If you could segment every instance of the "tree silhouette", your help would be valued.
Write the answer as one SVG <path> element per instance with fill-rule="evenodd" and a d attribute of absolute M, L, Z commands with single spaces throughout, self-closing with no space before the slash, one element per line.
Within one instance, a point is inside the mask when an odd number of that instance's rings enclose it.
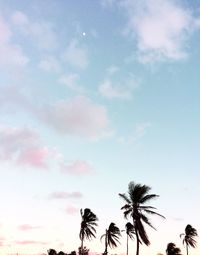
<path fill-rule="evenodd" d="M 79 236 L 81 241 L 81 254 L 83 255 L 83 243 L 85 239 L 91 240 L 94 236 L 95 239 L 96 230 L 95 228 L 97 225 L 98 218 L 97 217 L 89 208 L 85 208 L 83 212 L 82 208 L 80 211 L 81 217 L 81 224 Z"/>
<path fill-rule="evenodd" d="M 168 243 L 167 247 L 166 252 L 167 255 L 182 255 L 181 252 L 180 248 L 176 247 L 176 245 L 175 244 L 171 242 L 172 243 Z"/>
<path fill-rule="evenodd" d="M 51 249 L 47 250 L 48 255 L 57 255 L 57 253 L 55 249 Z"/>
<path fill-rule="evenodd" d="M 106 228 L 105 235 L 104 233 L 101 237 L 101 241 L 104 237 L 105 239 L 105 250 L 103 254 L 106 255 L 107 255 L 108 251 L 108 245 L 110 248 L 114 248 L 117 247 L 117 243 L 119 243 L 119 237 L 121 236 L 120 229 L 115 225 L 116 224 L 112 222 L 109 226 L 107 230 Z"/>
<path fill-rule="evenodd" d="M 129 247 L 129 242 L 128 242 L 130 237 L 130 239 L 134 239 L 135 231 L 133 224 L 132 224 L 129 222 L 127 222 L 125 226 L 125 230 L 126 232 L 127 238 L 126 242 L 127 246 L 126 254 L 128 255 Z"/>
<path fill-rule="evenodd" d="M 139 255 L 139 247 L 140 243 L 144 243 L 146 246 L 150 245 L 150 242 L 143 224 L 144 223 L 151 227 L 155 229 L 152 225 L 148 218 L 145 214 L 148 214 L 160 216 L 160 217 L 165 218 L 165 217 L 158 213 L 154 211 L 157 208 L 150 206 L 146 205 L 146 203 L 153 199 L 158 197 L 158 195 L 154 194 L 149 194 L 149 191 L 152 189 L 148 186 L 139 184 L 135 184 L 134 182 L 130 182 L 128 186 L 128 194 L 119 194 L 119 196 L 127 203 L 121 208 L 124 212 L 124 217 L 126 218 L 131 217 L 133 221 L 133 224 L 135 232 L 137 245 L 136 250 L 136 255 Z"/>
<path fill-rule="evenodd" d="M 82 247 L 84 248 L 79 247 L 78 250 L 78 254 L 81 255 L 88 255 L 89 253 L 89 248 L 88 250 L 86 246 Z"/>
<path fill-rule="evenodd" d="M 181 237 L 184 236 L 183 240 L 183 244 L 187 245 L 186 246 L 186 250 L 187 254 L 188 255 L 188 248 L 191 247 L 196 248 L 196 243 L 197 243 L 195 239 L 195 237 L 199 236 L 198 235 L 197 232 L 198 231 L 189 224 L 185 227 L 185 233 L 183 233 L 179 236 Z"/>

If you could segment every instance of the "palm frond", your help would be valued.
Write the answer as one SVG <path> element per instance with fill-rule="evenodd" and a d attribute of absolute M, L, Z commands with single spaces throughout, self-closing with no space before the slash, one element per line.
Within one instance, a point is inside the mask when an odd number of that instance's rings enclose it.
<path fill-rule="evenodd" d="M 147 217 L 143 214 L 141 214 L 141 219 L 149 226 L 155 230 L 157 229 L 151 224 L 151 223 Z"/>
<path fill-rule="evenodd" d="M 149 214 L 156 215 L 163 218 L 164 219 L 166 218 L 162 215 L 158 213 L 151 210 L 145 209 L 144 210 L 145 212 Z"/>
<path fill-rule="evenodd" d="M 119 195 L 122 199 L 126 201 L 126 203 L 131 204 L 131 201 L 125 193 L 123 194 L 119 193 Z"/>
<path fill-rule="evenodd" d="M 159 195 L 153 194 L 148 194 L 143 197 L 142 198 L 140 201 L 141 204 L 148 202 L 148 201 L 156 198 L 160 196 Z"/>
<path fill-rule="evenodd" d="M 139 220 L 137 221 L 136 222 L 136 231 L 138 231 L 139 236 L 144 244 L 148 246 L 150 245 L 150 242 L 148 238 L 147 234 L 141 221 Z"/>

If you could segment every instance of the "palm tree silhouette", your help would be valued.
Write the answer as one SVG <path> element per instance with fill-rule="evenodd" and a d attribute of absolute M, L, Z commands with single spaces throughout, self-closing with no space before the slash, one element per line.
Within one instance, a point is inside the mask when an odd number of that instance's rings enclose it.
<path fill-rule="evenodd" d="M 105 238 L 105 250 L 103 254 L 103 255 L 107 255 L 108 251 L 108 245 L 110 248 L 114 248 L 117 247 L 117 241 L 119 244 L 119 236 L 121 236 L 120 229 L 115 225 L 116 224 L 112 222 L 109 226 L 107 230 L 106 228 L 105 234 L 102 235 L 100 239 Z"/>
<path fill-rule="evenodd" d="M 96 215 L 88 208 L 86 208 L 85 207 L 84 212 L 81 208 L 80 212 L 82 220 L 81 219 L 81 224 L 79 236 L 81 241 L 81 253 L 83 250 L 83 243 L 85 239 L 91 240 L 94 236 L 95 239 L 96 230 L 95 227 L 98 226 L 96 222 L 98 219 Z"/>
<path fill-rule="evenodd" d="M 119 196 L 127 203 L 120 209 L 124 210 L 124 217 L 127 219 L 129 216 L 132 217 L 136 238 L 137 245 L 136 250 L 136 255 L 139 255 L 139 247 L 140 243 L 144 243 L 146 246 L 150 245 L 150 242 L 144 227 L 143 223 L 145 223 L 149 226 L 155 229 L 152 225 L 149 220 L 145 214 L 150 214 L 159 216 L 163 218 L 166 218 L 153 210 L 157 209 L 154 207 L 145 205 L 147 202 L 153 199 L 158 197 L 158 195 L 154 194 L 149 194 L 149 191 L 152 189 L 148 186 L 139 184 L 135 184 L 134 182 L 130 182 L 128 186 L 128 194 L 119 194 Z"/>
<path fill-rule="evenodd" d="M 168 243 L 167 247 L 166 252 L 167 255 L 182 255 L 181 252 L 180 248 L 176 247 L 176 245 L 175 244 L 171 242 L 172 243 Z"/>
<path fill-rule="evenodd" d="M 198 235 L 197 232 L 198 231 L 189 224 L 185 227 L 185 233 L 183 233 L 179 236 L 181 237 L 184 236 L 183 240 L 183 244 L 186 244 L 186 249 L 187 255 L 188 255 L 188 248 L 191 247 L 196 248 L 196 243 L 197 243 L 195 239 L 195 237 L 199 236 Z"/>
<path fill-rule="evenodd" d="M 128 255 L 129 245 L 128 244 L 129 238 L 132 239 L 134 239 L 135 231 L 134 226 L 129 222 L 127 222 L 125 226 L 125 229 L 127 237 L 127 248 L 126 255 Z"/>

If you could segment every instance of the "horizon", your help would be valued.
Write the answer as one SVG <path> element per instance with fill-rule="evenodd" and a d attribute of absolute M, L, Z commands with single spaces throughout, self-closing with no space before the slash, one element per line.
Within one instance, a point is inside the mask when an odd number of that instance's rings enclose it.
<path fill-rule="evenodd" d="M 49 248 L 69 253 L 80 246 L 79 234 L 81 218 L 80 209 L 89 208 L 99 217 L 96 239 L 84 243 L 93 255 L 103 253 L 105 243 L 100 241 L 100 237 L 112 221 L 123 231 L 126 222 L 120 209 L 124 204 L 118 194 L 127 192 L 129 182 L 141 183 L 152 187 L 151 192 L 160 196 L 152 202 L 148 205 L 157 207 L 157 212 L 165 216 L 166 221 L 153 216 L 149 218 L 156 230 L 145 227 L 151 243 L 149 247 L 141 244 L 140 255 L 151 255 L 164 254 L 168 243 L 173 242 L 179 247 L 184 255 L 186 251 L 179 236 L 184 230 L 187 224 L 191 224 L 200 233 L 198 197 L 200 193 L 199 179 L 200 175 L 199 149 L 200 145 L 200 78 L 199 74 L 200 58 L 200 3 L 195 0 L 86 0 L 82 1 L 16 0 L 0 0 L 0 152 L 1 170 L 0 189 L 0 254 L 44 254 Z M 108 250 L 109 254 L 126 255 L 126 236 L 122 232 L 121 243 L 116 249 Z M 130 241 L 129 255 L 135 254 L 136 241 Z M 190 249 L 189 255 L 197 255 L 200 251 L 197 237 L 197 249 Z"/>

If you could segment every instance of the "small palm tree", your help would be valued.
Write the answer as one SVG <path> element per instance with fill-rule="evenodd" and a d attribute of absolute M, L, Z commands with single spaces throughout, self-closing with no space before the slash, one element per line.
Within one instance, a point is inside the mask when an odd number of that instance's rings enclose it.
<path fill-rule="evenodd" d="M 117 247 L 117 241 L 119 244 L 119 237 L 121 236 L 120 229 L 115 225 L 116 224 L 112 222 L 109 226 L 107 230 L 106 228 L 105 235 L 104 233 L 101 237 L 101 241 L 103 237 L 104 239 L 105 237 L 105 250 L 103 254 L 106 255 L 107 255 L 108 251 L 108 245 L 110 248 L 114 248 Z"/>
<path fill-rule="evenodd" d="M 128 255 L 129 245 L 128 244 L 129 238 L 132 239 L 134 239 L 135 231 L 134 226 L 129 222 L 127 222 L 125 226 L 127 238 L 127 249 L 126 254 Z"/>
<path fill-rule="evenodd" d="M 81 219 L 81 224 L 79 236 L 81 241 L 81 251 L 83 251 L 83 243 L 85 239 L 91 240 L 94 236 L 95 239 L 96 230 L 95 228 L 97 225 L 98 218 L 97 217 L 89 208 L 85 208 L 84 211 L 81 208 L 80 212 L 82 220 Z"/>
<path fill-rule="evenodd" d="M 165 217 L 161 215 L 156 212 L 155 211 L 156 208 L 145 204 L 153 199 L 158 197 L 158 195 L 154 194 L 149 194 L 149 191 L 152 189 L 148 186 L 139 184 L 135 184 L 134 182 L 130 182 L 128 188 L 128 194 L 119 194 L 119 196 L 127 203 L 120 209 L 124 210 L 124 217 L 126 218 L 131 217 L 133 221 L 133 225 L 134 227 L 137 245 L 136 250 L 136 255 L 139 255 L 139 247 L 140 243 L 144 243 L 146 245 L 150 245 L 150 242 L 143 224 L 144 223 L 151 227 L 155 229 L 150 222 L 146 214 L 156 215 L 165 218 Z"/>
<path fill-rule="evenodd" d="M 167 247 L 166 252 L 167 255 L 182 255 L 181 252 L 180 248 L 176 247 L 177 246 L 173 243 L 168 243 Z"/>
<path fill-rule="evenodd" d="M 183 233 L 179 236 L 181 237 L 184 236 L 183 240 L 183 244 L 186 244 L 186 249 L 187 255 L 188 255 L 188 248 L 191 247 L 196 248 L 196 243 L 197 243 L 195 239 L 195 237 L 199 236 L 198 235 L 197 232 L 198 231 L 194 228 L 189 224 L 188 224 L 185 229 L 185 233 Z"/>

